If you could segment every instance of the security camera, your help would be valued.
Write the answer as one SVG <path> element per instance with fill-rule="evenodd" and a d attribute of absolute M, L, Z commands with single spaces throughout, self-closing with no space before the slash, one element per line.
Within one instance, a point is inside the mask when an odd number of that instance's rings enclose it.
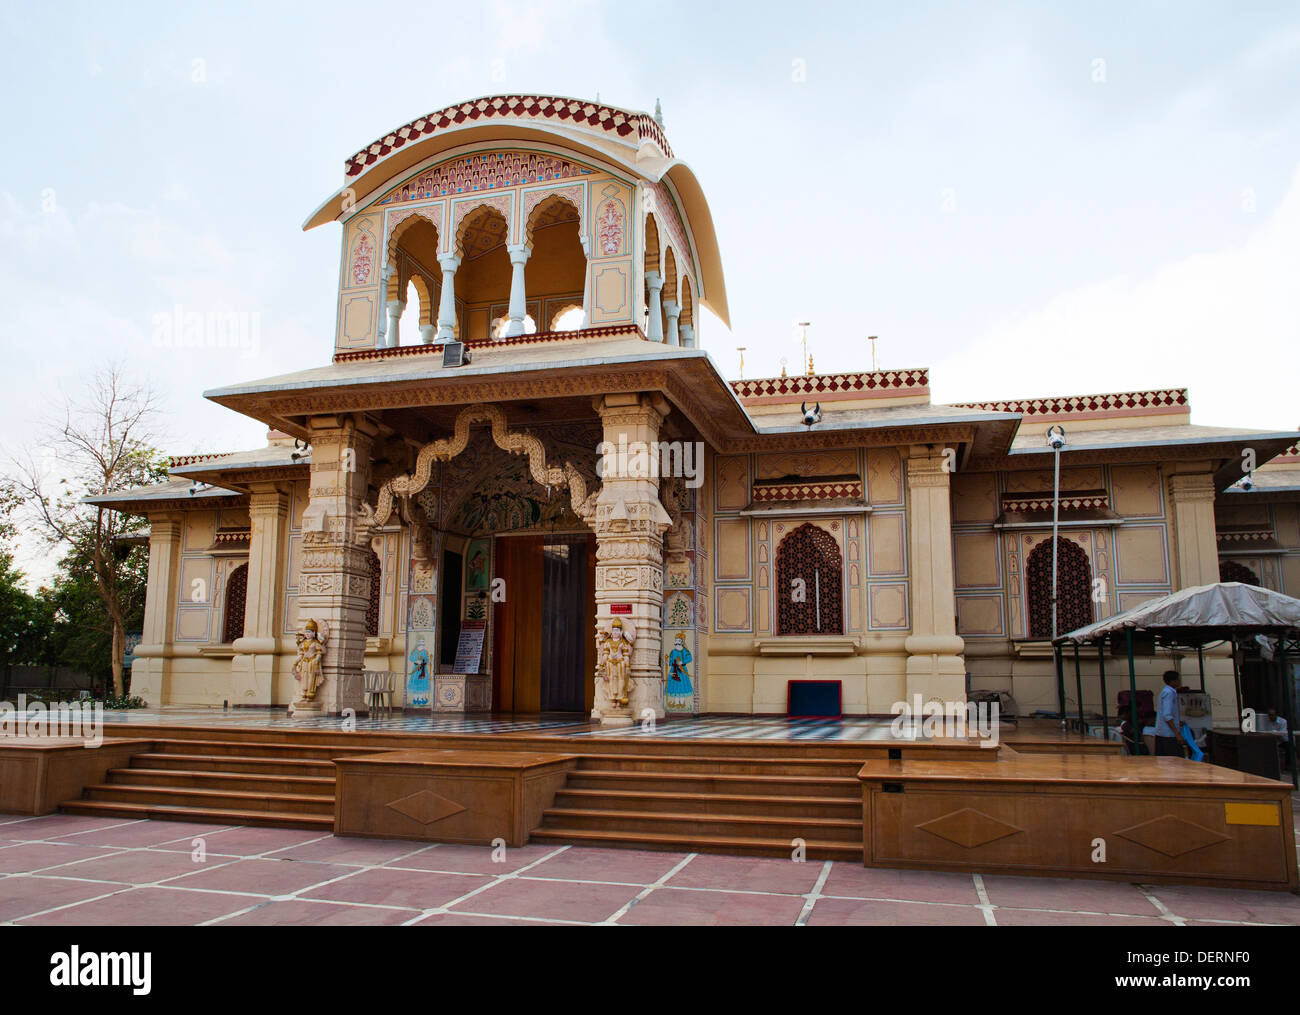
<path fill-rule="evenodd" d="M 1246 492 L 1250 492 L 1254 486 L 1253 480 L 1248 473 L 1239 483 L 1240 489 Z"/>
<path fill-rule="evenodd" d="M 805 402 L 801 404 L 802 421 L 804 425 L 810 428 L 817 423 L 821 421 L 822 416 L 819 401 L 812 410 L 809 410 Z"/>

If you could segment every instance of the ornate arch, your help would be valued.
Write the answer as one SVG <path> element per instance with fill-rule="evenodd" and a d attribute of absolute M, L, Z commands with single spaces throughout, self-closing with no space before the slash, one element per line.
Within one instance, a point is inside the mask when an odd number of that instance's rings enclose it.
<path fill-rule="evenodd" d="M 1058 596 L 1057 611 L 1058 633 L 1066 633 L 1093 622 L 1091 567 L 1087 554 L 1080 545 L 1064 537 L 1058 537 Z M 1050 536 L 1030 552 L 1025 564 L 1030 638 L 1050 638 L 1052 626 L 1051 608 L 1052 592 L 1052 542 Z"/>
<path fill-rule="evenodd" d="M 431 325 L 435 323 L 435 310 L 428 281 L 422 273 L 412 271 L 408 282 L 415 287 L 420 309 L 418 323 L 422 325 Z"/>
<path fill-rule="evenodd" d="M 372 549 L 369 553 L 369 596 L 366 612 L 366 633 L 368 637 L 378 637 L 379 633 L 380 611 L 382 599 L 382 563 L 378 554 Z"/>
<path fill-rule="evenodd" d="M 1258 587 L 1263 587 L 1263 583 L 1255 572 L 1246 566 L 1234 560 L 1221 560 L 1219 568 L 1220 582 L 1235 582 Z"/>
<path fill-rule="evenodd" d="M 374 513 L 374 525 L 384 525 L 399 502 L 405 504 L 428 486 L 434 461 L 450 461 L 463 452 L 469 443 L 471 423 L 489 422 L 493 441 L 501 448 L 510 453 L 527 455 L 530 474 L 538 484 L 550 487 L 565 487 L 569 489 L 572 509 L 577 516 L 587 522 L 594 514 L 598 490 L 588 494 L 586 478 L 568 461 L 561 467 L 547 464 L 544 444 L 540 439 L 528 432 L 513 432 L 508 429 L 504 412 L 499 406 L 489 405 L 465 407 L 456 417 L 452 437 L 434 441 L 420 449 L 412 475 L 395 476 L 380 487 L 377 507 Z"/>
<path fill-rule="evenodd" d="M 508 193 L 485 197 L 477 201 L 466 201 L 454 206 L 450 251 L 460 257 L 464 256 L 463 242 L 466 230 L 483 214 L 497 215 L 502 218 L 506 226 L 505 244 L 512 242 L 513 232 L 512 222 L 513 216 L 513 200 Z"/>
<path fill-rule="evenodd" d="M 663 279 L 662 300 L 667 301 L 676 301 L 678 292 L 678 276 L 677 259 L 672 246 L 668 244 L 664 249 L 662 264 L 663 264 Z"/>
<path fill-rule="evenodd" d="M 243 637 L 244 631 L 247 597 L 248 564 L 244 563 L 232 570 L 226 581 L 224 618 L 222 644 L 229 644 Z"/>
<path fill-rule="evenodd" d="M 680 307 L 679 325 L 688 325 L 693 328 L 695 324 L 693 317 L 694 303 L 690 276 L 684 274 L 681 279 L 680 290 L 681 294 Z"/>
<path fill-rule="evenodd" d="M 577 214 L 578 222 L 579 240 L 585 257 L 590 258 L 587 233 L 584 189 L 582 185 L 569 186 L 543 190 L 530 191 L 523 196 L 523 242 L 532 248 L 534 223 L 547 206 L 557 201 L 570 205 Z"/>
<path fill-rule="evenodd" d="M 661 263 L 661 253 L 660 236 L 657 221 L 653 212 L 647 212 L 644 221 L 645 250 L 644 265 L 645 272 L 658 271 Z"/>
<path fill-rule="evenodd" d="M 387 233 L 384 246 L 384 265 L 394 266 L 398 240 L 402 234 L 412 227 L 418 221 L 423 220 L 433 227 L 437 235 L 440 250 L 442 235 L 442 205 L 438 204 L 394 211 L 389 214 L 387 222 Z"/>
<path fill-rule="evenodd" d="M 786 535 L 779 544 L 776 555 L 777 587 L 777 635 L 838 635 L 844 632 L 842 593 L 843 561 L 836 538 L 824 529 L 811 523 L 804 523 Z"/>

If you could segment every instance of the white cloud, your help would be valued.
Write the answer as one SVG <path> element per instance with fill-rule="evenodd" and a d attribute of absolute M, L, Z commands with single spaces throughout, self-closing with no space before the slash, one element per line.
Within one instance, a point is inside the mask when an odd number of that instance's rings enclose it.
<path fill-rule="evenodd" d="M 965 349 L 938 362 L 930 375 L 936 401 L 944 402 L 1107 392 L 1138 388 L 1189 387 L 1195 423 L 1294 430 L 1300 426 L 1300 405 L 1294 395 L 1300 364 L 1300 180 L 1298 170 L 1283 201 L 1242 245 L 1178 260 L 1140 279 L 1117 277 L 1062 293 L 1035 311 L 994 324 Z"/>

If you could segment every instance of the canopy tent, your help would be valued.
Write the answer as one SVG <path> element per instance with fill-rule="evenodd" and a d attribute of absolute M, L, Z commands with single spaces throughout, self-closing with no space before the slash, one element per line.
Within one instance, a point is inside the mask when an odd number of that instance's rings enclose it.
<path fill-rule="evenodd" d="M 1138 734 L 1134 636 L 1138 631 L 1153 636 L 1157 643 L 1197 647 L 1201 670 L 1201 683 L 1204 690 L 1204 645 L 1214 642 L 1231 641 L 1233 652 L 1234 681 L 1239 716 L 1241 712 L 1241 685 L 1237 647 L 1239 638 L 1260 635 L 1278 638 L 1278 653 L 1283 662 L 1283 687 L 1287 724 L 1287 748 L 1293 782 L 1297 781 L 1293 705 L 1290 680 L 1285 673 L 1285 656 L 1289 645 L 1294 651 L 1300 638 L 1300 600 L 1271 590 L 1232 581 L 1193 587 L 1150 600 L 1128 610 L 1058 637 L 1053 644 L 1059 654 L 1066 646 L 1073 646 L 1077 679 L 1080 685 L 1079 705 L 1082 722 L 1082 681 L 1079 658 L 1080 645 L 1099 644 L 1099 663 L 1103 701 L 1103 722 L 1105 705 L 1104 651 L 1109 640 L 1122 636 L 1126 643 L 1129 665 L 1131 722 L 1135 738 Z M 1060 687 L 1064 716 L 1064 686 Z"/>

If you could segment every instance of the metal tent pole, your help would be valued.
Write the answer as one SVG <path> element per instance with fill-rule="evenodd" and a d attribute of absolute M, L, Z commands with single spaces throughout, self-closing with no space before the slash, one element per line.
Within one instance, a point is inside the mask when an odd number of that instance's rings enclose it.
<path fill-rule="evenodd" d="M 1084 709 L 1080 657 L 1079 644 L 1075 642 L 1073 648 L 1076 673 L 1076 680 L 1078 699 L 1078 711 L 1080 726 L 1080 733 L 1084 732 Z"/>
<path fill-rule="evenodd" d="M 1198 645 L 1198 658 L 1200 678 L 1200 689 L 1203 694 L 1205 691 L 1205 677 L 1204 654 L 1204 644 Z"/>
<path fill-rule="evenodd" d="M 1063 654 L 1060 646 L 1054 644 L 1053 648 L 1058 690 L 1058 697 L 1061 728 L 1065 729 L 1067 723 L 1065 689 L 1063 671 Z"/>
<path fill-rule="evenodd" d="M 1244 716 L 1241 689 L 1237 641 L 1235 631 L 1230 640 L 1231 644 L 1234 676 L 1234 687 L 1236 698 L 1237 713 L 1236 726 L 1240 729 Z"/>
<path fill-rule="evenodd" d="M 1296 762 L 1294 708 L 1291 679 L 1286 659 L 1285 636 L 1279 636 L 1277 657 L 1280 665 L 1287 726 L 1286 742 L 1288 763 L 1294 788 L 1300 789 L 1300 773 L 1297 773 Z"/>
<path fill-rule="evenodd" d="M 1108 740 L 1108 713 L 1106 679 L 1104 656 L 1108 640 L 1104 639 L 1098 643 L 1099 654 L 1098 658 L 1102 716 L 1105 733 L 1103 739 Z"/>
<path fill-rule="evenodd" d="M 1137 690 L 1136 682 L 1133 635 L 1133 628 L 1126 628 L 1126 639 L 1130 684 L 1130 718 L 1133 741 L 1134 755 L 1139 754 L 1142 743 L 1142 734 L 1138 722 Z"/>

